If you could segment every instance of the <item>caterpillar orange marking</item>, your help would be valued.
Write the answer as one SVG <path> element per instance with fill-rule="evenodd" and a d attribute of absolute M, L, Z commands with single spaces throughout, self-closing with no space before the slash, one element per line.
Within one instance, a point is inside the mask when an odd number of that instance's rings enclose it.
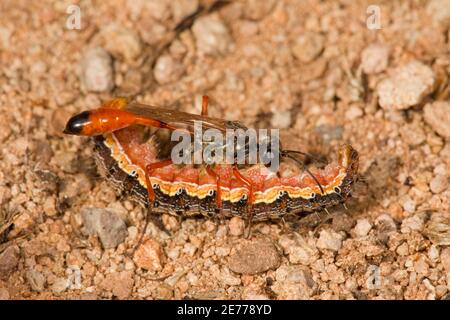
<path fill-rule="evenodd" d="M 100 109 L 83 112 L 71 118 L 66 125 L 65 133 L 70 134 L 93 136 L 95 147 L 96 160 L 102 173 L 120 190 L 127 190 L 133 198 L 149 208 L 153 214 L 165 212 L 184 217 L 199 215 L 213 217 L 219 214 L 226 217 L 239 216 L 245 219 L 258 221 L 283 217 L 288 214 L 299 214 L 323 210 L 328 207 L 343 203 L 351 196 L 352 187 L 358 178 L 358 153 L 349 144 L 345 144 L 339 149 L 337 162 L 329 164 L 324 168 L 310 171 L 304 167 L 302 172 L 290 174 L 281 170 L 272 172 L 262 164 L 238 166 L 234 164 L 198 165 L 176 165 L 166 158 L 172 148 L 170 137 L 161 133 L 165 129 L 172 130 L 181 128 L 193 133 L 193 121 L 201 121 L 204 127 L 222 130 L 231 129 L 247 129 L 243 125 L 237 122 L 207 117 L 207 98 L 203 98 L 202 115 L 197 115 L 135 103 L 130 103 L 120 98 L 105 103 Z M 294 155 L 296 151 L 281 151 L 280 157 L 293 159 L 298 163 L 302 164 Z M 149 127 L 161 129 L 154 129 L 149 134 Z"/>

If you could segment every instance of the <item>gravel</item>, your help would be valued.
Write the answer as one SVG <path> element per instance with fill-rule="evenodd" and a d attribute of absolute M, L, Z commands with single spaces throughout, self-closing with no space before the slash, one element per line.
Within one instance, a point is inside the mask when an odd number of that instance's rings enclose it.
<path fill-rule="evenodd" d="M 102 48 L 97 47 L 86 50 L 81 61 L 80 66 L 81 71 L 80 74 L 80 80 L 82 84 L 87 91 L 98 92 L 109 92 L 114 86 L 112 59 L 108 52 Z"/>
<path fill-rule="evenodd" d="M 221 19 L 217 16 L 213 15 L 214 16 L 205 16 L 197 19 L 192 28 L 193 33 L 196 41 L 197 51 L 202 54 L 215 55 L 222 55 L 228 52 L 230 48 L 232 43 L 232 39 L 228 29 Z"/>
<path fill-rule="evenodd" d="M 377 93 L 379 97 L 379 103 L 382 108 L 387 109 L 402 110 L 418 104 L 422 101 L 424 97 L 431 93 L 433 89 L 435 81 L 435 75 L 430 67 L 416 60 L 414 60 L 393 70 L 391 75 L 379 83 L 377 87 Z"/>
<path fill-rule="evenodd" d="M 318 251 L 313 244 L 308 244 L 306 240 L 302 237 L 298 235 L 293 238 L 286 235 L 281 237 L 279 243 L 282 248 L 287 255 L 288 253 L 289 263 L 296 264 L 309 265 L 314 262 L 318 255 Z"/>
<path fill-rule="evenodd" d="M 124 241 L 127 236 L 127 228 L 125 223 L 115 212 L 106 209 L 92 208 L 86 208 L 82 210 L 81 214 L 84 226 L 83 231 L 86 235 L 97 235 L 99 238 L 104 248 L 114 248 Z"/>
<path fill-rule="evenodd" d="M 404 219 L 401 225 L 400 229 L 402 233 L 407 233 L 413 231 L 419 231 L 423 230 L 424 226 L 425 215 L 423 214 L 417 214 L 413 216 L 405 219 Z"/>
<path fill-rule="evenodd" d="M 243 235 L 245 227 L 245 221 L 242 219 L 238 217 L 234 217 L 232 218 L 231 218 L 228 225 L 229 227 L 229 231 L 230 235 L 236 236 L 240 236 Z"/>
<path fill-rule="evenodd" d="M 28 283 L 33 291 L 41 292 L 44 291 L 45 287 L 46 280 L 44 275 L 41 273 L 35 270 L 28 270 L 26 274 L 26 278 L 28 282 Z"/>
<path fill-rule="evenodd" d="M 450 103 L 442 101 L 438 101 L 430 104 L 427 104 L 424 108 L 424 118 L 427 124 L 437 133 L 441 136 L 445 138 L 450 138 Z"/>
<path fill-rule="evenodd" d="M 137 57 L 141 54 L 142 48 L 141 42 L 139 37 L 133 30 L 120 26 L 116 24 L 110 24 L 102 28 L 98 36 L 104 45 L 105 49 L 116 57 L 130 63 L 136 60 Z"/>
<path fill-rule="evenodd" d="M 359 219 L 354 229 L 353 230 L 356 236 L 359 237 L 363 237 L 367 236 L 369 232 L 372 228 L 372 226 L 369 220 L 367 219 Z"/>
<path fill-rule="evenodd" d="M 389 55 L 389 48 L 385 45 L 379 43 L 371 44 L 362 51 L 361 58 L 361 67 L 363 71 L 367 74 L 376 74 L 382 72 L 386 69 L 388 65 Z"/>
<path fill-rule="evenodd" d="M 6 288 L 0 287 L 0 301 L 3 300 L 9 300 L 10 296 L 9 292 Z"/>
<path fill-rule="evenodd" d="M 320 233 L 319 239 L 317 241 L 317 246 L 319 249 L 326 250 L 337 251 L 341 248 L 342 244 L 342 237 L 340 234 L 333 231 L 327 230 L 322 230 Z"/>
<path fill-rule="evenodd" d="M 309 32 L 304 34 L 303 34 L 296 39 L 295 40 L 292 46 L 292 52 L 295 57 L 300 61 L 304 63 L 308 63 L 314 60 L 320 55 L 324 48 L 324 37 L 318 33 Z"/>
<path fill-rule="evenodd" d="M 19 247 L 15 245 L 14 245 L 7 247 L 4 251 L 0 253 L 0 278 L 4 278 L 8 277 L 10 273 L 14 271 L 14 270 L 17 266 L 19 262 Z"/>
<path fill-rule="evenodd" d="M 159 84 L 165 84 L 176 81 L 182 76 L 185 70 L 183 64 L 175 59 L 169 55 L 161 55 L 156 62 L 154 69 L 154 76 L 156 80 Z"/>
<path fill-rule="evenodd" d="M 199 5 L 199 1 L 197 0 L 174 0 L 169 2 L 170 5 L 172 10 L 172 14 L 176 23 L 177 23 L 181 22 L 184 18 L 189 16 L 197 11 Z"/>
<path fill-rule="evenodd" d="M 430 189 L 433 193 L 438 194 L 448 190 L 449 180 L 448 176 L 446 175 L 436 175 L 430 182 Z"/>
<path fill-rule="evenodd" d="M 282 282 L 293 283 L 297 283 L 305 286 L 311 288 L 315 287 L 315 283 L 309 270 L 306 268 L 298 266 L 282 266 L 276 270 L 276 280 Z"/>
<path fill-rule="evenodd" d="M 128 298 L 131 294 L 133 289 L 134 281 L 133 277 L 133 273 L 129 271 L 121 271 L 123 272 L 111 273 L 107 274 L 104 280 L 100 283 L 100 287 L 107 291 L 111 291 L 112 295 L 120 299 L 124 299 Z"/>
<path fill-rule="evenodd" d="M 165 254 L 160 244 L 156 240 L 152 239 L 148 239 L 138 247 L 134 255 L 133 259 L 138 267 L 150 271 L 161 271 L 165 262 L 166 258 Z"/>

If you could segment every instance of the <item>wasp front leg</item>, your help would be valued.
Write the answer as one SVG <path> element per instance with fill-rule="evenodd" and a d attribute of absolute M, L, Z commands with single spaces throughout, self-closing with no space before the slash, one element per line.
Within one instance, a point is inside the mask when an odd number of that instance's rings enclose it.
<path fill-rule="evenodd" d="M 145 169 L 145 175 L 147 190 L 148 200 L 148 204 L 147 206 L 148 210 L 143 230 L 137 243 L 132 252 L 133 255 L 142 242 L 144 236 L 149 222 L 152 221 L 152 223 L 161 230 L 170 235 L 169 231 L 165 227 L 162 221 L 161 216 L 152 214 L 152 207 L 157 204 L 156 199 L 155 191 L 151 183 L 151 179 L 150 178 L 152 174 L 155 169 L 162 168 L 172 164 L 172 160 L 164 160 L 147 165 Z"/>

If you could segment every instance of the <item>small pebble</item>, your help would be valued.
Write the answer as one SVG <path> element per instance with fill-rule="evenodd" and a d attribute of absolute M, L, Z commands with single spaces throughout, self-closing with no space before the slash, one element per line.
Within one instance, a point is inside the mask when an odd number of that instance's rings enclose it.
<path fill-rule="evenodd" d="M 205 54 L 212 55 L 221 55 L 226 53 L 229 49 L 231 45 L 232 40 L 230 35 L 228 29 L 219 17 L 215 15 L 207 15 L 196 20 L 192 28 L 196 42 L 198 52 Z"/>
<path fill-rule="evenodd" d="M 215 254 L 219 257 L 224 257 L 229 255 L 231 251 L 231 248 L 227 247 L 224 247 L 220 246 L 215 248 Z"/>
<path fill-rule="evenodd" d="M 164 264 L 166 259 L 163 250 L 160 245 L 156 240 L 152 239 L 148 239 L 138 247 L 133 257 L 133 260 L 139 268 L 151 271 L 158 271 L 162 270 Z"/>
<path fill-rule="evenodd" d="M 170 10 L 170 2 L 158 0 L 148 0 L 144 2 L 142 2 L 133 0 L 128 2 L 132 3 L 141 4 L 145 3 L 145 5 L 144 9 L 142 5 L 138 7 L 135 9 L 136 11 L 145 9 L 146 10 L 147 10 L 152 17 L 160 21 L 164 21 L 170 18 L 171 13 Z M 175 2 L 177 1 L 172 1 Z"/>
<path fill-rule="evenodd" d="M 283 266 L 279 267 L 276 271 L 276 280 L 282 282 L 294 283 L 298 283 L 306 286 L 312 288 L 314 287 L 315 283 L 309 270 L 303 267 L 292 265 L 290 266 Z"/>
<path fill-rule="evenodd" d="M 4 251 L 0 253 L 0 277 L 8 277 L 10 273 L 14 271 L 14 270 L 17 266 L 19 262 L 19 251 L 20 253 L 19 247 L 15 245 L 10 245 L 12 246 L 7 247 Z"/>
<path fill-rule="evenodd" d="M 447 20 L 450 16 L 450 0 L 432 0 L 428 2 L 426 9 L 427 14 L 431 16 L 433 24 L 438 24 L 443 21 Z"/>
<path fill-rule="evenodd" d="M 55 282 L 51 285 L 51 289 L 53 293 L 58 294 L 63 292 L 68 288 L 69 284 L 69 283 L 68 279 L 64 278 L 59 278 L 55 280 Z"/>
<path fill-rule="evenodd" d="M 134 283 L 133 272 L 129 271 L 123 271 L 121 272 L 116 272 L 107 274 L 104 280 L 100 283 L 100 287 L 107 291 L 109 291 L 115 296 L 119 299 L 127 299 L 131 295 Z"/>
<path fill-rule="evenodd" d="M 229 233 L 234 236 L 241 236 L 244 232 L 245 226 L 245 222 L 242 218 L 238 217 L 234 217 L 229 220 Z"/>
<path fill-rule="evenodd" d="M 324 46 L 324 38 L 321 34 L 312 32 L 308 32 L 299 36 L 295 41 L 292 47 L 292 52 L 294 56 L 302 62 L 307 63 L 311 62 L 320 55 L 323 50 Z"/>
<path fill-rule="evenodd" d="M 367 74 L 374 74 L 379 73 L 383 71 L 387 68 L 389 56 L 389 48 L 385 45 L 376 43 L 378 44 L 372 44 L 367 47 L 362 51 L 361 58 L 361 66 L 363 71 Z"/>
<path fill-rule="evenodd" d="M 430 189 L 433 193 L 438 194 L 443 192 L 448 189 L 449 180 L 448 176 L 444 175 L 436 175 L 430 182 Z"/>
<path fill-rule="evenodd" d="M 420 259 L 414 262 L 414 270 L 419 274 L 421 274 L 427 276 L 429 271 L 429 266 L 423 258 Z"/>
<path fill-rule="evenodd" d="M 26 274 L 26 278 L 30 286 L 33 291 L 41 292 L 44 290 L 45 286 L 46 280 L 43 274 L 35 270 L 28 270 Z"/>
<path fill-rule="evenodd" d="M 322 230 L 320 233 L 319 239 L 317 241 L 317 247 L 321 249 L 334 251 L 338 251 L 341 248 L 342 244 L 342 239 L 341 235 L 333 231 L 327 230 Z"/>
<path fill-rule="evenodd" d="M 161 283 L 163 284 L 158 285 L 154 294 L 154 298 L 158 300 L 166 300 L 173 299 L 173 295 L 174 293 L 173 288 L 169 285 L 165 283 Z"/>
<path fill-rule="evenodd" d="M 116 57 L 118 56 L 126 61 L 130 63 L 136 60 L 136 58 L 140 55 L 142 51 L 142 47 L 140 39 L 137 33 L 130 29 L 115 24 L 111 24 L 104 27 L 100 32 L 100 36 L 103 40 L 105 45 L 105 49 L 110 52 Z"/>
<path fill-rule="evenodd" d="M 441 136 L 448 139 L 450 138 L 450 103 L 446 101 L 438 101 L 428 104 L 424 108 L 424 118 L 426 123 L 431 126 L 434 131 Z"/>
<path fill-rule="evenodd" d="M 228 268 L 224 267 L 220 273 L 220 281 L 226 285 L 233 286 L 237 286 L 241 284 L 241 278 L 238 276 L 233 275 Z"/>
<path fill-rule="evenodd" d="M 0 301 L 4 300 L 8 300 L 10 299 L 10 295 L 8 290 L 6 289 L 8 288 L 0 287 Z"/>
<path fill-rule="evenodd" d="M 435 81 L 435 75 L 430 67 L 418 61 L 413 61 L 405 65 L 399 67 L 394 70 L 391 76 L 385 79 L 379 83 L 376 90 L 379 98 L 379 104 L 384 109 L 388 109 L 403 110 L 420 103 L 424 97 L 428 95 L 433 89 Z"/>
<path fill-rule="evenodd" d="M 405 243 L 403 243 L 399 246 L 398 246 L 396 250 L 397 254 L 399 254 L 401 256 L 407 256 L 409 254 L 409 250 L 408 245 L 405 241 Z"/>
<path fill-rule="evenodd" d="M 450 247 L 449 247 L 442 249 L 442 251 L 440 257 L 442 265 L 443 265 L 446 272 L 450 272 Z"/>
<path fill-rule="evenodd" d="M 351 120 L 353 120 L 359 118 L 364 115 L 362 108 L 357 105 L 352 105 L 345 113 L 345 115 L 346 119 Z"/>
<path fill-rule="evenodd" d="M 424 226 L 424 220 L 425 218 L 423 214 L 417 214 L 413 216 L 405 219 L 404 219 L 401 225 L 401 232 L 404 233 L 408 233 L 412 231 L 419 231 L 423 230 Z"/>
<path fill-rule="evenodd" d="M 251 241 L 244 241 L 236 251 L 230 258 L 228 262 L 228 267 L 234 272 L 241 274 L 255 274 L 267 271 L 268 270 L 277 268 L 280 263 L 280 256 L 277 249 L 271 241 L 262 239 L 256 239 Z"/>
<path fill-rule="evenodd" d="M 99 238 L 104 248 L 116 248 L 119 244 L 124 242 L 127 236 L 127 228 L 125 223 L 118 214 L 110 210 L 98 208 L 83 208 L 81 214 L 83 221 L 83 227 L 82 232 L 87 235 L 97 235 Z"/>
<path fill-rule="evenodd" d="M 180 22 L 185 18 L 196 12 L 199 5 L 199 1 L 197 0 L 173 0 L 169 2 L 171 4 L 173 17 L 176 23 Z M 162 2 L 163 1 L 157 0 L 158 2 Z"/>
<path fill-rule="evenodd" d="M 112 58 L 107 51 L 101 48 L 91 48 L 85 52 L 81 61 L 81 81 L 84 87 L 87 91 L 98 92 L 109 92 L 114 86 L 112 62 Z"/>
<path fill-rule="evenodd" d="M 277 1 L 275 0 L 266 0 L 262 1 L 258 0 L 249 0 L 245 2 L 245 4 L 243 10 L 244 17 L 251 20 L 260 20 L 262 19 L 270 13 L 273 9 Z"/>
<path fill-rule="evenodd" d="M 424 130 L 423 129 L 421 124 L 413 123 L 414 124 L 409 124 L 405 125 L 400 128 L 400 133 L 403 140 L 411 146 L 417 146 L 421 144 L 426 141 L 426 135 Z"/>
<path fill-rule="evenodd" d="M 439 250 L 436 245 L 431 245 L 428 251 L 428 255 L 429 259 L 433 262 L 436 262 L 439 258 Z"/>
<path fill-rule="evenodd" d="M 154 76 L 156 80 L 159 84 L 165 84 L 177 81 L 183 74 L 185 70 L 184 65 L 169 55 L 162 55 L 157 59 L 154 69 Z"/>
<path fill-rule="evenodd" d="M 347 214 L 338 214 L 333 217 L 332 222 L 332 229 L 336 232 L 345 231 L 343 232 L 349 233 L 351 230 L 355 225 L 355 219 L 351 216 Z"/>
<path fill-rule="evenodd" d="M 315 130 L 324 141 L 325 143 L 329 143 L 334 140 L 341 140 L 342 138 L 343 132 L 344 130 L 342 126 L 333 126 L 325 124 L 323 124 L 316 127 Z"/>
<path fill-rule="evenodd" d="M 290 127 L 292 123 L 292 119 L 291 112 L 289 111 L 280 111 L 274 113 L 271 119 L 271 127 L 279 129 L 285 129 Z"/>
<path fill-rule="evenodd" d="M 193 257 L 197 250 L 197 247 L 191 243 L 187 243 L 184 245 L 183 252 L 187 254 L 187 255 Z"/>
<path fill-rule="evenodd" d="M 399 200 L 399 202 L 405 211 L 409 213 L 414 213 L 416 209 L 416 202 L 408 195 L 403 195 Z"/>
<path fill-rule="evenodd" d="M 359 219 L 354 229 L 353 230 L 356 236 L 359 237 L 364 237 L 368 234 L 372 227 L 372 226 L 368 219 Z"/>
<path fill-rule="evenodd" d="M 296 264 L 309 265 L 314 262 L 315 259 L 317 259 L 318 250 L 314 247 L 308 244 L 302 236 L 298 236 L 293 239 L 284 235 L 280 238 L 279 242 L 285 253 L 289 254 L 289 263 Z"/>

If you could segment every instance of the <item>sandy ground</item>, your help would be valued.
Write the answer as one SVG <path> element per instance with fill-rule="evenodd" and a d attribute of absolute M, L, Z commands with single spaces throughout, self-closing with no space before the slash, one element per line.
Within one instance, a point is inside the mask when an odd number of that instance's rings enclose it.
<path fill-rule="evenodd" d="M 210 7 L 211 1 L 81 1 L 78 7 L 70 7 L 71 1 L 1 1 L 0 40 L 0 299 L 344 299 L 449 299 L 450 286 L 450 192 L 448 187 L 450 162 L 449 46 L 450 1 L 305 1 L 295 0 L 239 1 L 204 13 L 176 34 L 172 29 L 201 6 Z M 72 113 L 99 106 L 101 102 L 118 95 L 133 96 L 139 101 L 199 113 L 201 94 L 210 95 L 212 116 L 242 121 L 246 126 L 279 128 L 286 147 L 333 157 L 337 147 L 346 140 L 360 152 L 363 183 L 358 184 L 347 210 L 342 207 L 286 223 L 268 222 L 255 224 L 251 240 L 242 238 L 243 220 L 176 219 L 164 214 L 163 219 L 170 236 L 150 225 L 143 244 L 133 258 L 129 253 L 143 227 L 145 210 L 114 190 L 97 173 L 88 139 L 61 135 L 61 130 Z M 77 28 L 79 7 L 81 25 Z"/>

